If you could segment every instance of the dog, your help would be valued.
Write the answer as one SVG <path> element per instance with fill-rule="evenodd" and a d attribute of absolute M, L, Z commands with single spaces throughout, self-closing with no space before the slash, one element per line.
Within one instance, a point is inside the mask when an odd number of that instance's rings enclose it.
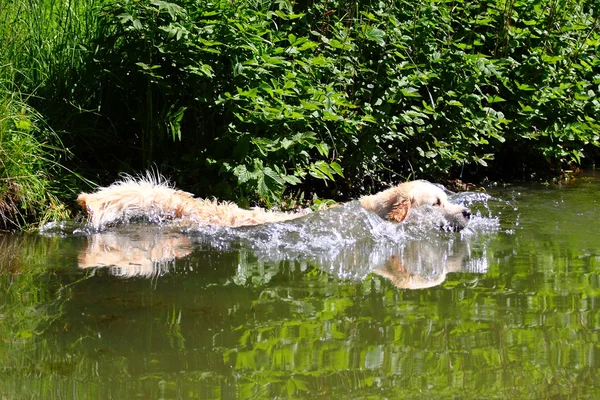
<path fill-rule="evenodd" d="M 193 194 L 176 189 L 171 183 L 161 176 L 149 173 L 137 177 L 126 175 L 120 180 L 107 187 L 99 187 L 94 193 L 80 193 L 76 200 L 87 213 L 89 221 L 96 230 L 123 219 L 143 217 L 159 221 L 172 220 L 191 225 L 208 225 L 230 227 L 248 226 L 292 220 L 306 215 L 311 210 L 302 210 L 298 212 L 276 212 L 261 208 L 243 209 L 232 203 L 208 199 L 194 198 Z M 453 230 L 457 231 L 466 227 L 472 215 L 468 208 L 450 202 L 443 189 L 427 181 L 418 180 L 405 182 L 376 194 L 364 196 L 359 201 L 363 208 L 376 214 L 383 219 L 394 222 L 403 222 L 414 208 L 427 205 L 438 209 Z"/>

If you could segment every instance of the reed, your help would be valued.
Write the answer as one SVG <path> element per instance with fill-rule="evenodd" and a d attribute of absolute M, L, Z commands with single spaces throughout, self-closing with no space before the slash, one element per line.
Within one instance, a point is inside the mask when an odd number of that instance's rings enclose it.
<path fill-rule="evenodd" d="M 68 153 L 56 132 L 49 126 L 51 119 L 57 130 L 64 131 L 70 113 L 79 113 L 80 109 L 73 101 L 74 90 L 79 84 L 81 70 L 87 56 L 88 49 L 86 45 L 97 31 L 93 28 L 98 14 L 93 11 L 99 0 L 15 0 L 2 3 L 0 15 L 0 229 L 28 229 L 51 219 L 64 219 L 69 214 L 61 198 L 72 197 L 75 190 L 67 181 L 73 181 L 73 173 L 62 166 Z M 64 115 L 60 120 L 53 119 L 52 115 Z"/>
<path fill-rule="evenodd" d="M 59 157 L 66 154 L 57 135 L 49 127 L 44 127 L 41 115 L 31 108 L 19 94 L 0 88 L 0 229 L 26 229 L 51 220 L 63 219 L 69 216 L 63 203 L 58 199 L 52 177 L 57 173 Z"/>
<path fill-rule="evenodd" d="M 72 88 L 74 74 L 72 72 L 81 67 L 88 50 L 86 45 L 96 33 L 97 14 L 93 11 L 100 0 L 13 0 L 4 3 L 0 15 L 0 65 L 4 66 L 0 71 L 0 79 L 7 83 L 16 85 L 22 92 L 35 93 L 39 96 L 64 94 L 66 88 Z"/>

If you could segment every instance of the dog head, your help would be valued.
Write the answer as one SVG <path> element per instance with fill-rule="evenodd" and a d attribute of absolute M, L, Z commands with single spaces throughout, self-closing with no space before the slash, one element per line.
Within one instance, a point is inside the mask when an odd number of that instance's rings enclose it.
<path fill-rule="evenodd" d="M 407 192 L 411 207 L 418 207 L 428 205 L 439 210 L 452 228 L 456 231 L 460 230 L 466 227 L 471 217 L 471 211 L 466 207 L 456 204 L 450 202 L 445 191 L 439 187 L 427 181 L 414 181 L 405 184 L 407 187 Z"/>
<path fill-rule="evenodd" d="M 471 217 L 471 211 L 467 208 L 450 202 L 447 195 L 443 189 L 429 182 L 420 180 L 420 181 L 405 182 L 377 194 L 363 197 L 360 201 L 362 206 L 366 209 L 376 213 L 381 217 L 390 221 L 397 222 L 403 222 L 408 216 L 411 209 L 423 206 L 430 206 L 439 210 L 452 229 L 458 231 L 466 227 Z"/>

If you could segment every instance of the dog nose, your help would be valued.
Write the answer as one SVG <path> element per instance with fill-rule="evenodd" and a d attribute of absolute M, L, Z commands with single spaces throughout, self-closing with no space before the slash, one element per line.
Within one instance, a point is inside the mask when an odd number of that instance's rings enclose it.
<path fill-rule="evenodd" d="M 468 220 L 469 219 L 471 218 L 471 214 L 472 215 L 470 210 L 468 209 L 464 209 L 462 212 L 463 217 Z"/>

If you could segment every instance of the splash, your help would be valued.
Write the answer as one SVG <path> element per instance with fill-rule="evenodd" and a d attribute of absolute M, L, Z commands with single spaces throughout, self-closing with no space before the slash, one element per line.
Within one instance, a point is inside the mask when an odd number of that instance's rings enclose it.
<path fill-rule="evenodd" d="M 474 212 L 469 226 L 458 234 L 445 228 L 446 222 L 439 210 L 433 207 L 423 207 L 412 211 L 410 217 L 403 223 L 399 224 L 386 221 L 363 209 L 358 202 L 352 202 L 324 211 L 311 214 L 296 220 L 250 227 L 209 229 L 202 227 L 184 229 L 187 235 L 196 236 L 200 241 L 223 248 L 236 245 L 251 249 L 258 259 L 267 262 L 275 262 L 283 260 L 312 263 L 342 279 L 363 279 L 370 274 L 385 271 L 390 274 L 411 276 L 400 280 L 397 285 L 420 286 L 415 281 L 407 282 L 417 276 L 422 280 L 422 285 L 438 281 L 449 272 L 462 271 L 482 273 L 487 269 L 487 261 L 471 256 L 470 243 L 498 232 L 500 225 L 499 219 L 492 216 L 488 203 L 496 200 L 483 193 L 457 194 L 453 202 L 471 207 Z"/>
<path fill-rule="evenodd" d="M 309 263 L 341 279 L 361 280 L 373 273 L 383 276 L 399 287 L 415 289 L 433 286 L 442 283 L 447 273 L 460 271 L 484 274 L 488 265 L 485 256 L 471 252 L 471 243 L 480 242 L 500 229 L 499 217 L 494 217 L 489 203 L 502 203 L 484 193 L 460 193 L 451 195 L 451 201 L 472 208 L 473 215 L 467 228 L 457 233 L 448 228 L 442 214 L 435 207 L 423 207 L 414 210 L 403 224 L 389 222 L 364 209 L 355 201 L 289 221 L 237 228 L 229 228 L 209 226 L 183 227 L 160 221 L 151 225 L 131 222 L 124 223 L 105 231 L 98 231 L 87 225 L 68 223 L 46 225 L 41 232 L 47 235 L 61 235 L 70 234 L 86 236 L 89 244 L 79 259 L 82 268 L 107 266 L 113 274 L 123 277 L 140 276 L 154 277 L 163 275 L 173 268 L 174 260 L 189 255 L 195 246 L 223 251 L 237 251 L 240 258 L 239 267 L 234 282 L 247 282 L 249 258 L 261 263 L 293 262 L 305 265 Z"/>

